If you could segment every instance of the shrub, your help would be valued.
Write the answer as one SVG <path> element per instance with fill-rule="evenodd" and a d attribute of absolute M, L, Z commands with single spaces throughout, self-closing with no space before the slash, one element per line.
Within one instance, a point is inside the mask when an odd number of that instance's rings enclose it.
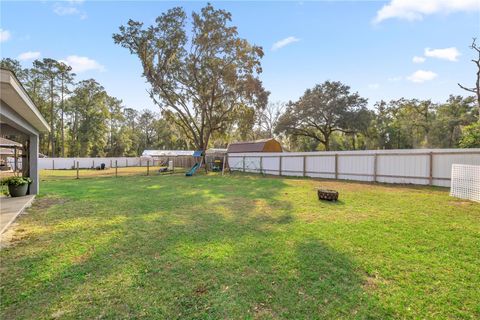
<path fill-rule="evenodd" d="M 0 182 L 1 185 L 7 185 L 19 186 L 32 183 L 32 179 L 28 177 L 24 177 L 12 176 L 11 177 L 7 177 L 2 179 Z"/>
<path fill-rule="evenodd" d="M 478 122 L 467 126 L 463 128 L 463 132 L 462 137 L 460 141 L 459 146 L 463 148 L 471 148 L 480 147 L 480 123 Z"/>

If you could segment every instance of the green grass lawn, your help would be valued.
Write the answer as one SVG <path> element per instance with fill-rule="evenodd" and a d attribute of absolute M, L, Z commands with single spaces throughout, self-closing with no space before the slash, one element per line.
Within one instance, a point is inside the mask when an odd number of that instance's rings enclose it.
<path fill-rule="evenodd" d="M 265 177 L 237 174 L 225 176 L 201 174 L 188 179 L 182 175 L 113 177 L 41 182 L 41 195 L 27 215 L 21 217 L 9 247 L 1 250 L 1 319 L 96 319 L 144 318 L 149 319 L 386 319 L 391 318 L 472 319 L 480 317 L 480 205 L 448 197 L 448 189 Z M 336 203 L 318 202 L 314 189 L 317 185 L 339 190 L 341 201 Z"/>

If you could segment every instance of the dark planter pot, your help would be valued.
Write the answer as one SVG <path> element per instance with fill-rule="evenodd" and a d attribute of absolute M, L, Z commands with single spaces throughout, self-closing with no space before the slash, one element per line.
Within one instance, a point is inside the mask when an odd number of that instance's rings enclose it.
<path fill-rule="evenodd" d="M 324 189 L 318 189 L 318 196 L 319 200 L 336 201 L 338 200 L 339 193 L 337 192 L 339 191 Z"/>
<path fill-rule="evenodd" d="M 28 183 L 26 184 L 17 186 L 13 185 L 8 185 L 8 189 L 11 196 L 12 197 L 17 197 L 24 196 L 26 195 L 28 190 L 29 185 Z"/>

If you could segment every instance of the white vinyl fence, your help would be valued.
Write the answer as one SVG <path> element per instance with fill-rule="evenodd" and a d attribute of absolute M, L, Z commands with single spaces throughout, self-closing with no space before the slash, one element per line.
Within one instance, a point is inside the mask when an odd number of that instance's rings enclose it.
<path fill-rule="evenodd" d="M 176 167 L 190 168 L 195 162 L 192 156 L 179 156 L 175 157 L 158 157 L 154 158 L 150 157 L 94 157 L 62 158 L 39 158 L 38 161 L 39 169 L 56 170 L 75 169 L 78 161 L 79 169 L 86 169 L 95 168 L 104 164 L 106 168 L 136 167 L 157 166 L 165 163 L 169 163 L 169 160 L 173 161 L 173 165 Z"/>
<path fill-rule="evenodd" d="M 77 161 L 80 169 L 90 168 L 94 168 L 104 163 L 107 169 L 118 165 L 118 167 L 141 166 L 146 166 L 147 165 L 146 161 L 142 161 L 140 157 L 109 157 L 87 158 L 80 158 L 39 158 L 38 161 L 39 169 L 51 169 L 55 170 L 60 169 L 71 169 L 76 168 Z"/>
<path fill-rule="evenodd" d="M 353 151 L 308 152 L 276 153 L 234 153 L 228 155 L 228 160 L 231 170 L 289 176 L 303 176 L 324 178 L 393 183 L 398 183 L 443 186 L 448 187 L 450 183 L 452 164 L 480 165 L 480 149 L 424 149 L 402 150 L 375 150 Z"/>

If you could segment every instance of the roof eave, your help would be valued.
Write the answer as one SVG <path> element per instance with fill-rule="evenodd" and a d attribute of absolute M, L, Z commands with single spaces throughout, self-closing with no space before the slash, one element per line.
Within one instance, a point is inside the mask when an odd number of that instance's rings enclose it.
<path fill-rule="evenodd" d="M 11 70 L 5 69 L 1 69 L 1 74 L 0 81 L 10 86 L 29 109 L 34 115 L 37 121 L 31 124 L 34 128 L 41 132 L 50 132 L 51 128 L 50 127 L 32 100 L 25 89 L 16 76 Z"/>

